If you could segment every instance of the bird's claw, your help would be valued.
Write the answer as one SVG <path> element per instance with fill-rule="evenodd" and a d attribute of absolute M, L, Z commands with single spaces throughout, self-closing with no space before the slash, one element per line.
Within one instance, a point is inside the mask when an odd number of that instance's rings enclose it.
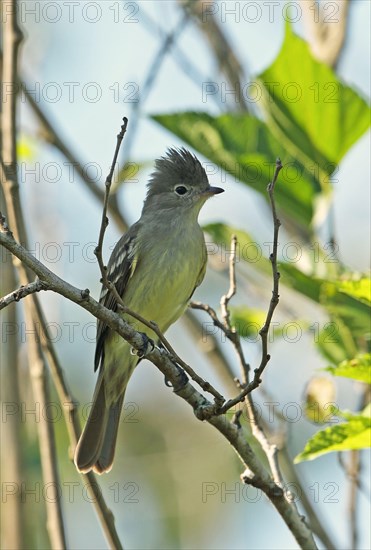
<path fill-rule="evenodd" d="M 145 333 L 141 333 L 142 339 L 142 345 L 140 349 L 136 349 L 132 348 L 131 351 L 132 354 L 138 356 L 139 360 L 144 358 L 155 349 L 155 344 L 153 340 L 148 337 Z"/>
<path fill-rule="evenodd" d="M 188 377 L 184 370 L 178 365 L 176 365 L 178 372 L 175 382 L 171 381 L 165 374 L 165 385 L 168 387 L 172 387 L 175 393 L 181 390 L 188 382 Z"/>

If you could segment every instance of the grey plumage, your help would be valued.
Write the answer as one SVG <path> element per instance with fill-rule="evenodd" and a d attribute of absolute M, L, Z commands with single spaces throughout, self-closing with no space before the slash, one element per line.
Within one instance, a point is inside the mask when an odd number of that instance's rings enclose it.
<path fill-rule="evenodd" d="M 147 187 L 147 195 L 144 207 L 148 204 L 153 196 L 168 192 L 170 185 L 185 183 L 202 187 L 205 189 L 209 186 L 207 175 L 203 167 L 197 157 L 184 148 L 176 149 L 171 147 L 167 152 L 165 156 L 161 157 L 155 161 L 155 169 L 151 175 Z"/>
<path fill-rule="evenodd" d="M 140 314 L 146 319 L 155 321 L 163 332 L 182 315 L 195 288 L 202 282 L 205 272 L 207 255 L 203 234 L 197 222 L 198 213 L 206 200 L 213 195 L 222 192 L 220 188 L 210 187 L 206 173 L 198 159 L 186 149 L 169 149 L 166 155 L 156 161 L 154 171 L 151 175 L 141 217 L 118 242 L 113 251 L 107 267 L 109 280 L 113 281 L 126 306 Z M 80 471 L 85 473 L 91 470 L 100 473 L 109 471 L 112 466 L 121 410 L 127 384 L 139 358 L 131 354 L 129 344 L 98 320 L 95 360 L 95 369 L 100 368 L 91 411 L 75 452 L 75 464 Z M 104 287 L 101 292 L 100 303 L 116 312 L 117 302 Z M 156 335 L 146 327 L 125 314 L 124 319 L 156 341 Z"/>

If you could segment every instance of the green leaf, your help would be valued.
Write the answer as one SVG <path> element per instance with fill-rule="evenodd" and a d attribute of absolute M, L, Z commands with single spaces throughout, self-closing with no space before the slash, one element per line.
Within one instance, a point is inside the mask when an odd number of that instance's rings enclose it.
<path fill-rule="evenodd" d="M 234 326 L 240 336 L 251 341 L 257 341 L 259 338 L 259 332 L 264 324 L 267 313 L 262 310 L 249 308 L 244 306 L 240 307 L 230 307 L 232 325 Z"/>
<path fill-rule="evenodd" d="M 348 326 L 344 323 L 340 317 L 331 317 L 330 321 L 326 323 L 320 332 L 316 341 L 317 346 L 324 357 L 333 364 L 337 364 L 354 356 L 356 352 L 353 336 Z"/>
<path fill-rule="evenodd" d="M 371 418 L 363 415 L 355 415 L 347 414 L 349 421 L 325 429 L 318 432 L 307 442 L 303 451 L 295 458 L 294 462 L 297 463 L 307 460 L 312 460 L 324 454 L 335 451 L 342 451 L 360 449 L 369 447 L 371 442 Z"/>
<path fill-rule="evenodd" d="M 347 294 L 367 304 L 371 304 L 371 279 L 366 277 L 356 280 L 345 280 L 338 283 L 338 290 L 343 293 Z"/>
<path fill-rule="evenodd" d="M 361 381 L 366 383 L 371 384 L 371 354 L 361 354 L 357 355 L 354 359 L 341 362 L 337 367 L 328 366 L 325 370 L 336 376 L 339 376 Z"/>
<path fill-rule="evenodd" d="M 339 281 L 326 281 L 321 288 L 321 303 L 325 305 L 330 314 L 337 318 L 341 318 L 355 338 L 369 338 L 371 326 L 370 325 L 370 309 L 368 304 L 364 301 L 354 297 L 350 294 L 346 293 L 339 289 Z"/>
<path fill-rule="evenodd" d="M 365 100 L 352 89 L 341 82 L 331 68 L 313 58 L 307 43 L 293 33 L 290 24 L 287 24 L 285 38 L 281 51 L 271 66 L 260 75 L 259 81 L 263 86 L 263 106 L 273 133 L 288 148 L 289 152 L 310 170 L 316 170 L 317 166 L 323 173 L 320 179 L 324 189 L 328 187 L 329 179 L 323 175 L 330 175 L 348 150 L 362 135 L 370 125 L 370 110 Z"/>
<path fill-rule="evenodd" d="M 324 280 L 322 279 L 316 278 L 303 272 L 291 264 L 287 263 L 279 262 L 279 270 L 281 274 L 281 281 L 287 286 L 299 292 L 314 301 L 319 303 L 321 300 L 321 290 Z"/>
<path fill-rule="evenodd" d="M 187 112 L 182 113 L 158 115 L 151 117 L 238 180 L 248 185 L 263 195 L 267 199 L 266 187 L 273 175 L 276 157 L 280 157 L 284 167 L 279 177 L 279 190 L 276 194 L 276 201 L 282 212 L 294 220 L 305 234 L 309 231 L 308 227 L 312 218 L 312 201 L 315 194 L 320 188 L 313 174 L 307 172 L 301 164 L 291 155 L 287 151 L 280 141 L 273 136 L 266 124 L 262 121 L 249 115 L 239 114 L 224 114 L 216 117 L 200 112 Z"/>

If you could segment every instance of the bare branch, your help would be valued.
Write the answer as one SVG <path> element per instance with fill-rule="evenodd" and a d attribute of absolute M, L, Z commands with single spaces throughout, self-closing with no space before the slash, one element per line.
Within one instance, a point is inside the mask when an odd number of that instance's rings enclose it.
<path fill-rule="evenodd" d="M 231 240 L 231 252 L 229 266 L 229 279 L 230 283 L 228 292 L 222 296 L 220 303 L 222 313 L 223 323 L 220 322 L 215 311 L 209 305 L 194 302 L 193 307 L 196 309 L 201 309 L 207 312 L 213 320 L 215 326 L 220 328 L 233 344 L 239 357 L 242 370 L 242 376 L 243 384 L 236 380 L 238 389 L 243 390 L 248 385 L 249 379 L 249 366 L 246 362 L 240 341 L 240 335 L 231 327 L 230 318 L 230 312 L 228 308 L 230 299 L 236 294 L 236 275 L 235 271 L 237 238 L 234 234 Z M 279 467 L 277 455 L 278 450 L 276 445 L 271 445 L 268 440 L 259 422 L 250 393 L 245 398 L 249 421 L 253 434 L 260 443 L 267 457 L 275 483 L 281 488 L 284 486 L 282 476 Z M 237 416 L 236 422 L 239 420 Z"/>
<path fill-rule="evenodd" d="M 200 302 L 191 302 L 190 307 L 194 309 L 199 309 L 205 311 L 211 318 L 215 326 L 221 330 L 232 343 L 239 359 L 241 371 L 243 373 L 249 371 L 250 367 L 246 362 L 243 351 L 239 334 L 230 323 L 230 313 L 228 309 L 229 300 L 236 294 L 236 278 L 235 269 L 236 257 L 237 237 L 233 234 L 231 241 L 231 251 L 229 269 L 230 286 L 228 292 L 222 296 L 220 303 L 221 303 L 223 322 L 220 321 L 215 310 L 208 305 Z M 217 410 L 216 414 L 223 414 L 226 404 L 221 409 Z"/>
<path fill-rule="evenodd" d="M 263 491 L 271 501 L 276 508 L 295 537 L 300 547 L 308 550 L 317 549 L 311 532 L 293 505 L 286 500 L 282 490 L 271 478 L 254 454 L 242 432 L 235 423 L 231 423 L 225 416 L 213 416 L 206 420 L 212 425 L 230 442 L 245 466 L 244 481 Z M 137 350 L 143 351 L 143 347 L 147 342 L 143 335 L 135 330 L 116 313 L 104 307 L 91 298 L 88 291 L 79 290 L 57 276 L 53 273 L 14 240 L 9 230 L 4 227 L 3 217 L 0 221 L 0 243 L 16 256 L 26 265 L 36 273 L 49 289 L 76 303 L 94 315 L 123 337 Z M 191 385 L 166 351 L 158 348 L 154 348 L 147 352 L 146 357 L 153 362 L 171 383 L 174 391 L 191 405 L 197 417 L 202 418 L 200 411 L 214 407 L 211 403 Z"/>
<path fill-rule="evenodd" d="M 105 192 L 104 196 L 103 205 L 102 218 L 97 247 L 96 246 L 95 252 L 102 275 L 102 277 L 106 277 L 106 268 L 104 265 L 102 257 L 102 249 L 105 232 L 108 225 L 109 221 L 107 217 L 107 211 L 112 180 L 113 175 L 118 156 L 122 141 L 126 132 L 128 120 L 125 116 L 123 119 L 123 125 L 121 126 L 121 130 L 117 136 L 117 141 L 115 150 L 110 170 L 105 183 Z"/>
<path fill-rule="evenodd" d="M 246 379 L 247 384 L 237 397 L 227 401 L 219 410 L 216 414 L 223 414 L 239 403 L 244 401 L 246 395 L 250 393 L 259 386 L 261 382 L 260 378 L 270 358 L 267 351 L 268 345 L 268 332 L 274 311 L 279 301 L 279 274 L 277 270 L 278 234 L 280 225 L 280 221 L 277 216 L 274 195 L 275 184 L 282 166 L 280 159 L 277 159 L 275 171 L 272 179 L 267 188 L 271 205 L 274 229 L 273 250 L 270 256 L 273 276 L 273 287 L 272 296 L 265 322 L 259 333 L 261 337 L 262 345 L 262 358 L 259 366 L 254 372 L 254 376 L 252 381 L 248 383 L 248 375 L 250 367 L 245 360 L 240 340 L 239 334 L 230 325 L 229 314 L 227 306 L 230 298 L 234 295 L 236 287 L 235 272 L 235 249 L 236 245 L 235 236 L 232 240 L 232 252 L 230 262 L 230 288 L 227 294 L 221 299 L 224 323 L 219 320 L 215 310 L 208 305 L 198 302 L 193 302 L 190 304 L 193 309 L 200 309 L 208 313 L 213 321 L 214 325 L 221 329 L 229 340 L 233 343 L 240 361 L 241 370 Z"/>
<path fill-rule="evenodd" d="M 250 393 L 260 385 L 261 381 L 261 376 L 270 359 L 268 352 L 268 332 L 274 311 L 278 304 L 279 300 L 279 281 L 280 275 L 277 269 L 278 235 L 281 223 L 277 216 L 274 195 L 275 186 L 279 173 L 282 168 L 281 160 L 277 158 L 276 166 L 273 178 L 269 184 L 267 189 L 271 205 L 272 214 L 274 229 L 273 250 L 270 256 L 270 260 L 272 268 L 273 280 L 273 287 L 272 296 L 265 322 L 259 333 L 261 338 L 262 346 L 262 356 L 260 364 L 258 368 L 254 370 L 254 376 L 252 380 L 236 398 L 230 400 L 222 407 L 221 412 L 224 413 L 232 407 L 240 402 Z"/>
<path fill-rule="evenodd" d="M 231 251 L 229 263 L 229 272 L 230 286 L 228 292 L 222 296 L 220 304 L 221 304 L 222 317 L 225 325 L 231 331 L 230 318 L 230 313 L 228 309 L 229 302 L 236 293 L 236 275 L 235 270 L 236 258 L 236 254 L 237 238 L 234 234 L 231 239 Z"/>
<path fill-rule="evenodd" d="M 279 487 L 283 488 L 284 484 L 278 461 L 278 450 L 277 445 L 270 443 L 260 423 L 253 401 L 251 394 L 248 394 L 245 399 L 246 401 L 246 405 L 249 421 L 253 435 L 259 442 L 267 457 L 271 471 L 273 479 Z M 246 370 L 243 380 L 244 383 L 243 388 L 248 382 L 248 373 Z"/>
<path fill-rule="evenodd" d="M 29 295 L 39 291 L 43 290 L 43 285 L 41 281 L 37 278 L 35 281 L 24 286 L 20 286 L 17 290 L 11 292 L 2 298 L 0 300 L 0 310 L 6 307 L 13 302 L 17 302 Z"/>

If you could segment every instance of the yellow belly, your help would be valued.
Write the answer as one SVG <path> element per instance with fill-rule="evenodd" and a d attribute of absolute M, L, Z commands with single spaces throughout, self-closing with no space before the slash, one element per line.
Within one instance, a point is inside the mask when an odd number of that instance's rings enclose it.
<path fill-rule="evenodd" d="M 184 241 L 182 247 L 171 250 L 163 249 L 160 256 L 154 254 L 152 250 L 147 250 L 145 254 L 140 255 L 125 289 L 123 299 L 126 306 L 142 316 L 148 321 L 155 321 L 163 333 L 182 315 L 195 288 L 202 281 L 206 260 L 206 252 L 202 234 L 200 230 L 200 240 L 191 242 L 184 248 Z M 110 383 L 106 385 L 107 400 L 113 404 L 124 391 L 129 379 L 138 361 L 137 357 L 131 354 L 130 345 L 118 335 L 110 331 L 105 342 L 104 376 L 109 378 Z M 158 337 L 151 330 L 128 315 L 124 315 L 125 320 L 138 330 L 145 333 L 156 342 Z"/>

